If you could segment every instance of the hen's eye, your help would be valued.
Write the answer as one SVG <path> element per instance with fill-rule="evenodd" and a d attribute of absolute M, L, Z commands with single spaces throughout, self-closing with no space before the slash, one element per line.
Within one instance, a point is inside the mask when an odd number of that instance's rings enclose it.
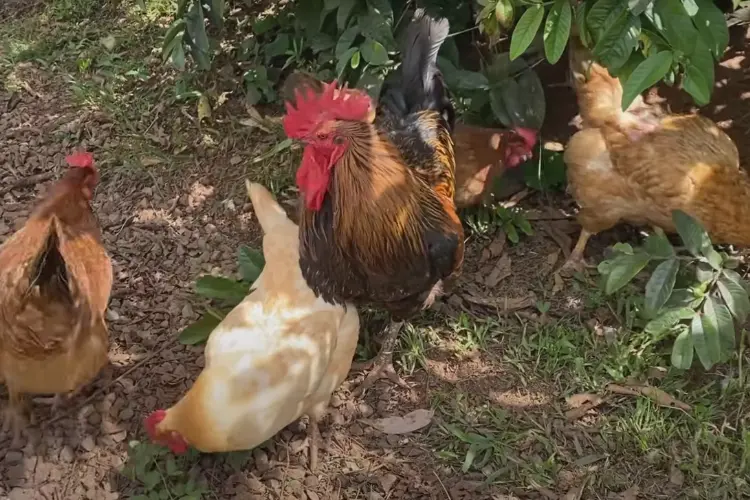
<path fill-rule="evenodd" d="M 327 138 L 327 134 L 322 132 L 317 134 L 317 138 L 320 140 L 325 140 Z"/>

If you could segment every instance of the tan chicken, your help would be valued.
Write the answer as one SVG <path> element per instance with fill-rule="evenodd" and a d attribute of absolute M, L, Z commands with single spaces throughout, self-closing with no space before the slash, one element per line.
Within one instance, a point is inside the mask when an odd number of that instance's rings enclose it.
<path fill-rule="evenodd" d="M 247 297 L 227 315 L 210 335 L 205 351 L 205 367 L 190 390 L 171 409 L 154 411 L 144 423 L 152 440 L 169 447 L 174 453 L 181 453 L 191 446 L 202 452 L 223 452 L 255 448 L 306 413 L 309 417 L 310 468 L 317 468 L 318 422 L 325 414 L 331 395 L 345 379 L 350 369 L 359 334 L 359 315 L 352 305 L 334 305 L 318 298 L 303 279 L 299 263 L 299 230 L 263 186 L 248 183 L 248 192 L 264 234 L 263 244 L 266 266 Z"/>
<path fill-rule="evenodd" d="M 750 180 L 745 170 L 740 168 L 737 148 L 729 137 L 710 120 L 696 115 L 662 115 L 638 101 L 626 111 L 621 111 L 622 88 L 618 79 L 611 76 L 606 69 L 591 61 L 590 56 L 577 42 L 573 44 L 571 54 L 571 67 L 585 129 L 577 133 L 571 138 L 564 155 L 568 170 L 569 189 L 581 207 L 578 217 L 582 230 L 579 239 L 563 269 L 570 270 L 582 267 L 584 247 L 592 235 L 612 227 L 622 221 L 656 226 L 673 233 L 672 210 L 679 209 L 700 220 L 716 243 L 750 245 L 750 227 L 745 222 L 750 216 Z"/>
<path fill-rule="evenodd" d="M 0 247 L 0 382 L 4 382 L 9 392 L 10 402 L 4 423 L 5 431 L 13 424 L 16 440 L 25 420 L 23 413 L 24 394 L 60 394 L 76 390 L 92 380 L 108 361 L 108 331 L 105 319 L 105 313 L 112 286 L 113 275 L 111 261 L 102 243 L 100 229 L 89 204 L 99 177 L 90 154 L 82 153 L 67 157 L 70 169 L 34 211 L 25 225 Z"/>

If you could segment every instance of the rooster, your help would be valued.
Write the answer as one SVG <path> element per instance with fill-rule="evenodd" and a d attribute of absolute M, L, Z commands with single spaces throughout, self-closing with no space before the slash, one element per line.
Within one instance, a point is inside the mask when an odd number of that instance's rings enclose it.
<path fill-rule="evenodd" d="M 223 452 L 248 449 L 258 446 L 304 414 L 310 415 L 310 469 L 317 468 L 318 422 L 325 413 L 332 394 L 348 375 L 356 348 L 359 330 L 359 317 L 355 307 L 331 304 L 316 296 L 303 279 L 299 265 L 299 230 L 263 186 L 248 183 L 249 196 L 264 233 L 263 244 L 266 266 L 247 297 L 226 316 L 210 335 L 205 352 L 205 367 L 189 391 L 171 408 L 154 412 L 145 419 L 145 428 L 153 441 L 169 447 L 174 453 L 183 453 L 191 446 L 203 452 Z"/>
<path fill-rule="evenodd" d="M 432 19 L 419 8 L 407 30 L 400 73 L 385 82 L 375 114 L 371 100 L 362 91 L 338 88 L 335 81 L 317 90 L 313 84 L 296 91 L 296 104 L 288 103 L 283 125 L 288 136 L 306 143 L 296 179 L 302 198 L 300 220 L 300 263 L 303 275 L 312 289 L 327 301 L 379 306 L 389 311 L 392 319 L 370 373 L 356 391 L 361 394 L 378 379 L 385 376 L 402 387 L 407 386 L 393 369 L 392 352 L 405 320 L 432 303 L 460 272 L 464 253 L 464 232 L 454 204 L 455 163 L 452 136 L 455 113 L 436 63 L 437 52 L 448 34 L 448 21 Z"/>
<path fill-rule="evenodd" d="M 108 362 L 108 330 L 105 320 L 105 313 L 112 287 L 113 275 L 111 260 L 102 244 L 101 232 L 90 204 L 99 176 L 90 153 L 81 153 L 66 157 L 70 169 L 34 211 L 25 225 L 0 247 L 0 381 L 7 386 L 10 402 L 4 423 L 5 432 L 13 424 L 16 441 L 24 421 L 25 394 L 61 394 L 75 391 L 92 380 Z M 52 402 L 59 405 L 60 397 L 55 397 Z"/>

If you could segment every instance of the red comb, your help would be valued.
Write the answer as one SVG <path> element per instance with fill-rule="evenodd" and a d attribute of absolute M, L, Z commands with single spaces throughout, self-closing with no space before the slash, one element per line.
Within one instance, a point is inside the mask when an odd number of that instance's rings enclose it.
<path fill-rule="evenodd" d="M 291 102 L 286 102 L 287 113 L 283 120 L 283 126 L 288 137 L 298 139 L 304 138 L 316 128 L 320 123 L 330 120 L 362 121 L 366 119 L 371 106 L 371 101 L 368 95 L 356 89 L 339 88 L 335 80 L 328 84 L 324 84 L 323 91 L 318 93 L 307 87 L 303 91 L 296 89 L 295 94 L 296 101 L 293 106 Z"/>
<path fill-rule="evenodd" d="M 514 128 L 514 132 L 518 134 L 523 139 L 526 144 L 528 148 L 534 147 L 537 141 L 538 137 L 538 132 L 533 129 L 521 127 Z"/>
<path fill-rule="evenodd" d="M 82 152 L 80 153 L 75 153 L 67 156 L 66 161 L 70 167 L 89 168 L 93 166 L 93 155 L 88 152 Z"/>
<path fill-rule="evenodd" d="M 144 425 L 150 437 L 153 439 L 155 435 L 156 431 L 156 425 L 164 419 L 166 415 L 166 410 L 156 410 L 146 417 L 144 421 Z"/>

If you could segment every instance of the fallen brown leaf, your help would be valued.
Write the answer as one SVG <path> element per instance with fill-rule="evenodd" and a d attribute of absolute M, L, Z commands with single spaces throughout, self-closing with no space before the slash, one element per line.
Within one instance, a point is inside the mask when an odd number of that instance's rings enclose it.
<path fill-rule="evenodd" d="M 691 411 L 693 407 L 673 397 L 662 390 L 653 386 L 643 385 L 622 386 L 617 384 L 608 384 L 605 388 L 609 391 L 616 394 L 636 396 L 642 395 L 648 397 L 661 406 L 672 408 L 678 408 L 687 411 Z"/>
<path fill-rule="evenodd" d="M 639 488 L 636 484 L 626 490 L 620 494 L 620 500 L 637 500 L 639 493 Z"/>
<path fill-rule="evenodd" d="M 528 296 L 524 297 L 510 298 L 512 297 L 489 297 L 485 298 L 472 294 L 463 295 L 463 298 L 469 302 L 481 306 L 497 308 L 501 314 L 507 314 L 522 309 L 534 306 L 536 302 L 536 297 L 532 292 Z"/>
<path fill-rule="evenodd" d="M 503 280 L 511 275 L 511 258 L 505 253 L 498 261 L 484 281 L 484 284 L 489 288 L 494 288 Z"/>
<path fill-rule="evenodd" d="M 370 419 L 364 419 L 361 421 L 387 434 L 401 434 L 410 433 L 425 427 L 430 424 L 434 415 L 434 410 L 419 409 L 402 416 L 395 416 L 372 420 Z"/>

